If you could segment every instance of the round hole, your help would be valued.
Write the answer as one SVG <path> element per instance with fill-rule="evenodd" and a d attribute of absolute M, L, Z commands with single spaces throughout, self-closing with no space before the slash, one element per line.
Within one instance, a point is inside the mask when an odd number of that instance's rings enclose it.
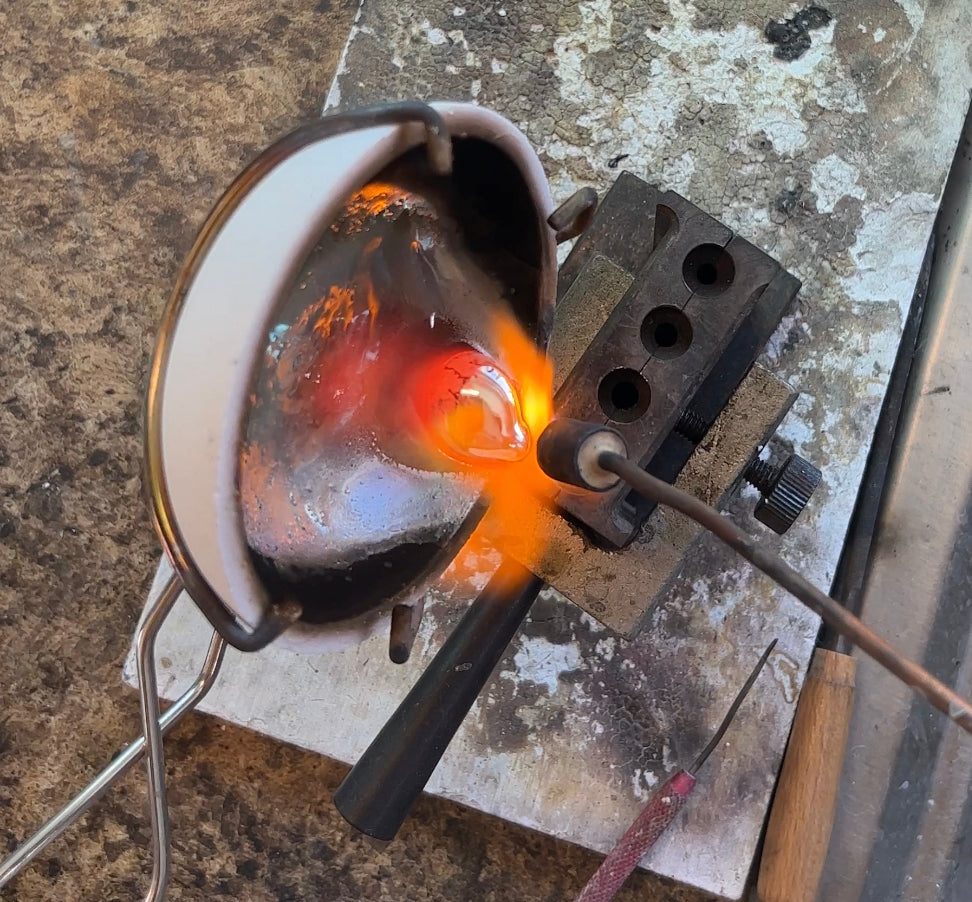
<path fill-rule="evenodd" d="M 732 257 L 726 249 L 716 244 L 703 244 L 694 248 L 686 257 L 683 264 L 683 278 L 688 288 L 697 294 L 703 296 L 714 296 L 722 293 L 732 284 L 735 274 L 735 266 Z"/>
<path fill-rule="evenodd" d="M 657 324 L 653 332 L 653 336 L 654 340 L 660 348 L 670 348 L 678 341 L 678 331 L 674 324 L 666 322 Z"/>
<path fill-rule="evenodd" d="M 692 342 L 693 332 L 690 320 L 681 309 L 670 306 L 663 306 L 651 310 L 642 322 L 641 335 L 644 346 L 654 357 L 663 360 L 674 359 L 687 351 Z"/>
<path fill-rule="evenodd" d="M 614 384 L 611 389 L 610 396 L 611 405 L 618 410 L 622 411 L 626 411 L 636 407 L 639 399 L 639 393 L 637 385 L 628 381 L 621 381 Z"/>
<path fill-rule="evenodd" d="M 627 368 L 619 368 L 609 373 L 602 379 L 598 389 L 598 401 L 605 414 L 614 422 L 625 423 L 633 422 L 642 416 L 650 405 L 650 389 L 648 383 L 638 371 Z"/>

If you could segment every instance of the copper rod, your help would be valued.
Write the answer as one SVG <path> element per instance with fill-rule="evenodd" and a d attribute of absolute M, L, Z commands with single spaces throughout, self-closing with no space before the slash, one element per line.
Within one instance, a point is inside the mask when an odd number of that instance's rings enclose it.
<path fill-rule="evenodd" d="M 615 474 L 648 499 L 682 513 L 715 535 L 744 558 L 805 604 L 826 622 L 966 731 L 972 734 L 972 705 L 919 665 L 906 657 L 837 602 L 811 583 L 782 559 L 709 505 L 688 493 L 652 476 L 624 457 L 616 453 L 606 452 L 599 455 L 598 462 L 602 468 Z"/>

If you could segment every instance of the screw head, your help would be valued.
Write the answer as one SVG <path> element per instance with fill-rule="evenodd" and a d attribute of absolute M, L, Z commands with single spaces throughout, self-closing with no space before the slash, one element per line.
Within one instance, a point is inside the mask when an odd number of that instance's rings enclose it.
<path fill-rule="evenodd" d="M 779 467 L 773 480 L 756 505 L 753 516 L 780 535 L 789 529 L 806 506 L 822 477 L 821 472 L 806 460 L 798 455 L 792 455 Z"/>

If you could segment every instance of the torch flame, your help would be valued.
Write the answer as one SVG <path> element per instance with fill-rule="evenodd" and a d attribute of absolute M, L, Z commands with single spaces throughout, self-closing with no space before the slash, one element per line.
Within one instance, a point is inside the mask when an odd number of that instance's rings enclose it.
<path fill-rule="evenodd" d="M 523 418 L 535 441 L 550 422 L 553 416 L 552 386 L 553 382 L 553 367 L 548 357 L 536 347 L 524 333 L 515 319 L 509 313 L 498 314 L 494 324 L 493 336 L 499 362 L 504 367 L 518 387 Z"/>
<path fill-rule="evenodd" d="M 463 570 L 476 566 L 472 563 L 490 552 L 499 536 L 519 549 L 521 559 L 538 560 L 549 541 L 538 511 L 555 486 L 539 467 L 535 455 L 536 440 L 553 417 L 552 389 L 553 375 L 550 360 L 528 339 L 514 317 L 502 312 L 491 325 L 493 357 L 467 347 L 426 361 L 413 396 L 430 450 L 451 460 L 482 481 L 490 512 L 460 554 L 453 575 L 461 579 Z"/>

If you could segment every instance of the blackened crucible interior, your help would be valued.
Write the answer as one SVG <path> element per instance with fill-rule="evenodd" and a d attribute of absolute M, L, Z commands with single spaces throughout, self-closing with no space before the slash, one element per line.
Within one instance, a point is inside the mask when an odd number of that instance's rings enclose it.
<path fill-rule="evenodd" d="M 490 320 L 497 309 L 509 309 L 527 333 L 543 343 L 548 325 L 540 296 L 542 223 L 518 168 L 495 146 L 477 139 L 455 139 L 453 174 L 433 175 L 422 147 L 405 154 L 349 198 L 341 215 L 321 235 L 274 314 L 263 358 L 255 373 L 240 459 L 239 480 L 246 536 L 260 574 L 272 589 L 301 601 L 306 622 L 326 623 L 353 618 L 413 596 L 446 566 L 482 515 L 477 480 L 424 459 L 407 442 L 409 409 L 403 394 L 410 369 L 425 355 L 459 344 L 491 352 Z"/>

